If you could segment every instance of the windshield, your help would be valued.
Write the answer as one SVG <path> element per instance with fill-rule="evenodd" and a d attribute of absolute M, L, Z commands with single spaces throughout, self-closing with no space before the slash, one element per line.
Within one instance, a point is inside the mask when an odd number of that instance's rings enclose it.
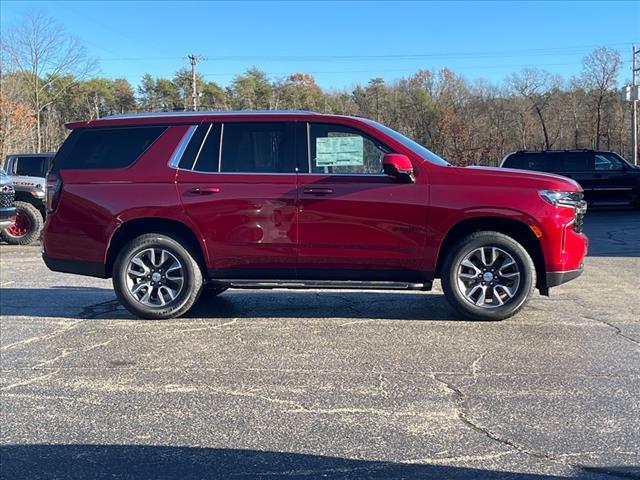
<path fill-rule="evenodd" d="M 430 162 L 442 166 L 450 166 L 449 162 L 443 159 L 423 146 L 407 137 L 392 129 L 372 120 L 362 118 L 360 119 L 365 121 L 377 129 L 383 132 L 402 144 L 421 157 Z"/>

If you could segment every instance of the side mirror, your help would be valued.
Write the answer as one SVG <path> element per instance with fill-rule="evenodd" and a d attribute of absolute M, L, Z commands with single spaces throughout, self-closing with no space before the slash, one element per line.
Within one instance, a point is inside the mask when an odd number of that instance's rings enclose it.
<path fill-rule="evenodd" d="M 415 183 L 414 171 L 410 159 L 405 155 L 392 153 L 390 154 L 385 154 L 383 158 L 383 167 L 384 173 L 401 181 L 404 183 Z"/>

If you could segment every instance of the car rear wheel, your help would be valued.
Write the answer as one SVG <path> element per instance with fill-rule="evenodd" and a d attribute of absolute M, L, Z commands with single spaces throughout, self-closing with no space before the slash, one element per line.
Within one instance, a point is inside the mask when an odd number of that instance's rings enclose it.
<path fill-rule="evenodd" d="M 449 250 L 442 271 L 442 287 L 448 301 L 460 313 L 469 318 L 479 320 L 502 320 L 515 314 L 528 302 L 536 283 L 536 273 L 533 261 L 525 248 L 513 238 L 498 232 L 485 231 L 474 233 L 460 240 Z"/>
<path fill-rule="evenodd" d="M 194 255 L 175 238 L 162 234 L 151 233 L 140 236 L 127 243 L 120 252 L 114 264 L 113 275 L 113 286 L 119 300 L 129 311 L 140 318 L 151 319 L 165 319 L 179 317 L 188 311 L 199 298 L 203 285 L 202 273 Z"/>
<path fill-rule="evenodd" d="M 21 201 L 15 201 L 16 211 L 16 219 L 14 223 L 1 232 L 1 236 L 4 241 L 11 245 L 28 245 L 37 241 L 40 237 L 41 232 L 44 225 L 44 220 L 42 215 L 38 209 L 30 203 Z"/>

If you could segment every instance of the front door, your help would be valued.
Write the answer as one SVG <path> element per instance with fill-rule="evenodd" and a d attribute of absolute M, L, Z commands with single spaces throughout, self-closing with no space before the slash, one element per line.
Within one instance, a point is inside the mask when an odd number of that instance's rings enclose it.
<path fill-rule="evenodd" d="M 407 281 L 424 281 L 423 263 L 427 221 L 428 187 L 425 175 L 417 172 L 417 183 L 405 184 L 383 173 L 382 156 L 391 150 L 357 129 L 337 124 L 309 123 L 305 133 L 308 144 L 305 170 L 301 165 L 298 179 L 299 203 L 299 249 L 298 266 L 300 279 L 325 279 Z"/>
<path fill-rule="evenodd" d="M 636 181 L 636 175 L 614 154 L 607 152 L 595 153 L 594 170 L 594 192 L 598 200 L 604 202 L 630 202 L 633 200 Z"/>
<path fill-rule="evenodd" d="M 177 188 L 187 215 L 192 219 L 204 237 L 208 253 L 209 275 L 213 278 L 294 278 L 297 249 L 297 198 L 294 147 L 294 124 L 286 122 L 227 123 L 200 124 L 183 155 L 177 177 Z"/>

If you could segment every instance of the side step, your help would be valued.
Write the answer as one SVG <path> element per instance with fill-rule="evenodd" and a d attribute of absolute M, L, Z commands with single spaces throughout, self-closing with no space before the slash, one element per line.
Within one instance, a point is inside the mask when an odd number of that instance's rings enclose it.
<path fill-rule="evenodd" d="M 297 280 L 266 280 L 226 279 L 223 281 L 211 281 L 212 284 L 217 283 L 240 289 L 351 289 L 374 290 L 409 290 L 430 291 L 432 288 L 432 282 L 416 283 L 392 282 L 374 281 L 376 282 L 356 281 L 336 281 L 314 280 L 307 281 Z"/>

